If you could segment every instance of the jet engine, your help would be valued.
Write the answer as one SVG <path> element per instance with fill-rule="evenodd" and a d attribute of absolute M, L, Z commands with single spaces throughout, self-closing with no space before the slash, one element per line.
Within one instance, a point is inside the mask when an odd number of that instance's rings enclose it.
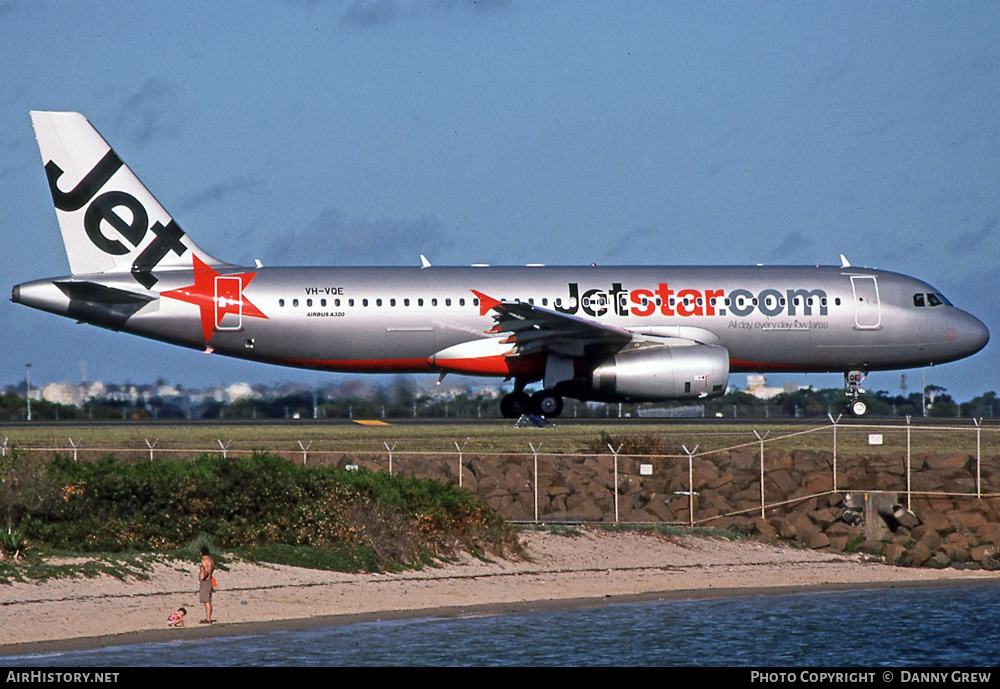
<path fill-rule="evenodd" d="M 688 399 L 724 395 L 727 386 L 729 370 L 729 353 L 724 347 L 694 343 L 687 345 L 666 345 L 655 343 L 637 343 L 625 348 L 593 370 L 591 377 L 591 399 L 614 401 L 660 401 L 670 399 Z"/>

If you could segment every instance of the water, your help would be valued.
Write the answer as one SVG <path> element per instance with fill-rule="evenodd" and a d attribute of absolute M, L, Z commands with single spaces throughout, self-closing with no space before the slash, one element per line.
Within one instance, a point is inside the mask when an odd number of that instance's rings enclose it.
<path fill-rule="evenodd" d="M 307 666 L 466 665 L 481 666 L 520 665 L 646 665 L 821 666 L 1000 666 L 1000 587 L 999 583 L 952 588 L 899 589 L 615 605 L 590 609 L 450 619 L 419 619 L 355 624 L 218 639 L 141 644 L 86 651 L 2 658 L 4 666 L 203 666 L 292 665 Z"/>

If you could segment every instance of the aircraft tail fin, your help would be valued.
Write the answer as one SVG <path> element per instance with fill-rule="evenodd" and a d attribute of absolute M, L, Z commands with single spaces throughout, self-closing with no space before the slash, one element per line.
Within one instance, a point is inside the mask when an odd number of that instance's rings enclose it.
<path fill-rule="evenodd" d="M 192 269 L 194 255 L 210 266 L 223 264 L 202 250 L 188 237 L 85 117 L 79 113 L 31 111 L 31 116 L 71 270 L 74 275 L 128 271 L 144 288 L 151 289 L 157 281 L 153 270 Z"/>

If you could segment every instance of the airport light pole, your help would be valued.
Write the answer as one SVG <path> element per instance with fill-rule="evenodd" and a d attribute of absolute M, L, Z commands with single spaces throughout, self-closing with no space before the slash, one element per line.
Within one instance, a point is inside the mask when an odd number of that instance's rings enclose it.
<path fill-rule="evenodd" d="M 30 382 L 30 373 L 31 363 L 25 363 L 26 373 L 26 392 L 27 414 L 27 421 L 30 422 L 32 417 L 31 416 Z"/>

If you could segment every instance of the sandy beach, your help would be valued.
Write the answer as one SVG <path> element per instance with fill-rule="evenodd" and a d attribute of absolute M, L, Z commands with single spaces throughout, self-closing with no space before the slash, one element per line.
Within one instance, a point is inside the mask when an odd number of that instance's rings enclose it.
<path fill-rule="evenodd" d="M 698 598 L 892 586 L 948 585 L 1000 580 L 1000 572 L 898 568 L 856 556 L 786 548 L 754 542 L 695 537 L 669 537 L 652 533 L 585 531 L 577 537 L 530 531 L 522 534 L 528 559 L 486 562 L 464 555 L 449 564 L 397 574 L 349 574 L 235 562 L 217 574 L 213 626 L 198 624 L 205 610 L 198 602 L 195 563 L 179 562 L 157 564 L 148 580 L 120 581 L 111 577 L 64 579 L 37 584 L 0 585 L 0 655 L 210 636 L 234 635 L 323 624 L 339 624 L 386 618 L 484 614 L 674 598 Z M 167 629 L 166 618 L 181 605 L 189 611 L 186 629 Z"/>

